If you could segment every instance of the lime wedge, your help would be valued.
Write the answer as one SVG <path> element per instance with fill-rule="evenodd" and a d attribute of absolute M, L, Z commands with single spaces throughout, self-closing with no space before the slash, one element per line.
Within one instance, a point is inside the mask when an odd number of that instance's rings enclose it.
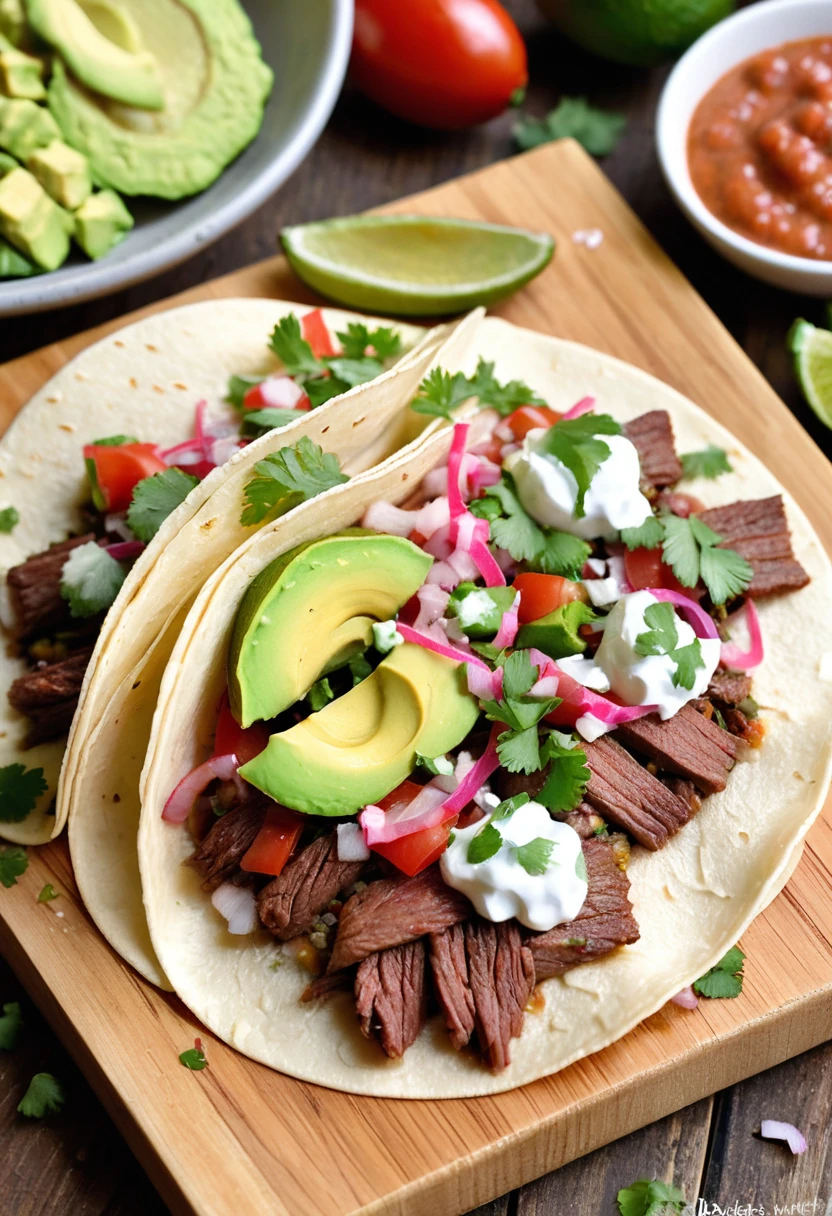
<path fill-rule="evenodd" d="M 815 326 L 802 319 L 797 319 L 789 332 L 787 343 L 794 356 L 796 374 L 806 400 L 817 415 L 827 426 L 832 427 L 832 332 Z"/>
<path fill-rule="evenodd" d="M 317 292 L 339 303 L 367 311 L 405 315 L 429 315 L 459 312 L 475 306 L 489 304 L 515 291 L 539 273 L 551 259 L 555 245 L 551 236 L 509 227 L 465 220 L 418 216 L 355 216 L 283 228 L 281 238 L 286 254 L 299 277 Z"/>

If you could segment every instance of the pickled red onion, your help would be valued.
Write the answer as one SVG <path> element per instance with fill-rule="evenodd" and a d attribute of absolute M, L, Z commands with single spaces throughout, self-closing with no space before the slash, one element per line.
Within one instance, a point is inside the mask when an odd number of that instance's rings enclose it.
<path fill-rule="evenodd" d="M 594 408 L 596 399 L 590 395 L 581 399 L 562 416 L 562 421 L 570 421 L 579 417 L 586 413 L 591 412 Z"/>
<path fill-rule="evenodd" d="M 484 661 L 456 647 L 449 642 L 443 642 L 398 621 L 397 630 L 405 641 L 421 646 L 455 662 L 468 663 L 483 667 L 486 671 L 490 670 Z"/>
<path fill-rule="evenodd" d="M 397 807 L 386 813 L 379 807 L 372 805 L 366 806 L 359 815 L 359 820 L 367 847 L 380 843 L 386 843 L 439 824 L 452 817 L 452 813 L 444 813 L 444 805 L 447 795 L 444 789 L 432 781 L 424 786 L 410 803 Z"/>
<path fill-rule="evenodd" d="M 463 460 L 465 455 L 469 428 L 469 423 L 456 423 L 453 432 L 453 438 L 448 460 L 448 495 L 450 510 L 450 539 L 453 544 L 457 543 L 459 518 L 466 513 L 465 503 L 461 489 L 460 482 Z"/>
<path fill-rule="evenodd" d="M 519 621 L 518 617 L 520 601 L 520 592 L 518 591 L 515 596 L 511 607 L 503 614 L 498 631 L 493 641 L 493 645 L 498 649 L 503 649 L 510 646 L 514 643 L 519 627 Z"/>
<path fill-rule="evenodd" d="M 212 780 L 233 781 L 237 784 L 241 798 L 245 796 L 245 782 L 238 776 L 239 760 L 234 753 L 220 756 L 215 756 L 195 768 L 181 779 L 167 800 L 161 818 L 170 823 L 180 824 L 186 820 L 197 798 Z"/>
<path fill-rule="evenodd" d="M 139 556 L 146 546 L 142 541 L 134 540 L 118 542 L 105 546 L 106 552 L 113 558 L 118 561 L 122 561 L 131 560 Z"/>
<path fill-rule="evenodd" d="M 763 660 L 764 655 L 762 635 L 757 611 L 753 599 L 747 598 L 745 602 L 745 610 L 750 637 L 750 650 L 743 651 L 734 643 L 722 643 L 720 655 L 720 665 L 734 669 L 745 670 L 758 666 Z M 744 610 L 740 609 L 737 615 Z"/>
<path fill-rule="evenodd" d="M 719 635 L 713 619 L 693 599 L 675 591 L 662 588 L 649 588 L 647 589 L 658 601 L 669 602 L 680 608 L 692 618 L 691 624 L 697 637 L 718 640 Z"/>

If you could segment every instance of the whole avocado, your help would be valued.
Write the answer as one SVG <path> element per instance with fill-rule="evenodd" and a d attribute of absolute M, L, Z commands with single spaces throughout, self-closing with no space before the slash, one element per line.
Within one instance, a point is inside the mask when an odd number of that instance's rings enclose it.
<path fill-rule="evenodd" d="M 537 0 L 538 6 L 568 37 L 591 52 L 609 60 L 633 66 L 655 66 L 681 53 L 708 29 L 734 11 L 736 0 Z"/>

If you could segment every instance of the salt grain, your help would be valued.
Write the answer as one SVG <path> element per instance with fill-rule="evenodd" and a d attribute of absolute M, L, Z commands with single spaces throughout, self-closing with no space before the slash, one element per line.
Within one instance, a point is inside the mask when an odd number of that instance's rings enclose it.
<path fill-rule="evenodd" d="M 572 238 L 573 242 L 577 244 L 582 244 L 589 250 L 593 250 L 599 247 L 604 238 L 603 232 L 597 228 L 573 231 Z"/>

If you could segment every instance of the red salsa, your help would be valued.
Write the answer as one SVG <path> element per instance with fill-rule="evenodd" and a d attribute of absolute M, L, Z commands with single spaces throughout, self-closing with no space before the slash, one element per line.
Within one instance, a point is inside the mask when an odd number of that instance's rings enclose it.
<path fill-rule="evenodd" d="M 692 183 L 708 209 L 727 225 L 748 238 L 789 254 L 832 261 L 832 33 L 828 36 L 787 43 L 749 58 L 724 75 L 701 100 L 693 116 L 688 133 L 688 157 Z"/>

